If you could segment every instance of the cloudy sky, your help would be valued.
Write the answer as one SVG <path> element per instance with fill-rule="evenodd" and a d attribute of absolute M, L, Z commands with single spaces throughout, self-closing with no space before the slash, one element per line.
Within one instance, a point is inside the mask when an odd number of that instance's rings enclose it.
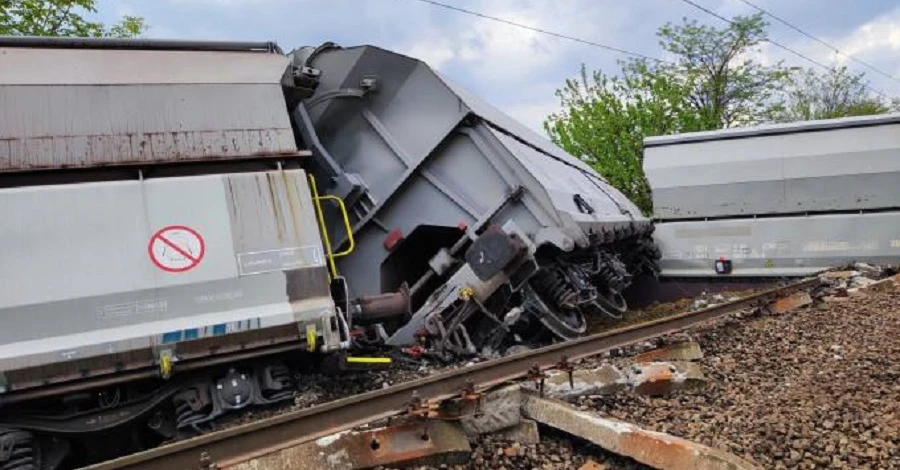
<path fill-rule="evenodd" d="M 540 129 L 544 117 L 559 108 L 555 92 L 567 78 L 576 75 L 582 62 L 590 68 L 616 72 L 616 60 L 624 57 L 602 49 L 444 9 L 415 0 L 99 0 L 100 20 L 111 23 L 124 14 L 143 15 L 150 26 L 148 37 L 210 39 L 275 40 L 284 50 L 331 41 L 344 46 L 371 44 L 420 58 L 477 94 L 533 128 Z M 894 0 L 748 0 L 822 40 L 898 79 L 894 80 L 849 59 L 770 18 L 770 37 L 821 62 L 845 61 L 853 70 L 866 72 L 872 86 L 892 96 L 900 96 L 900 3 Z M 670 21 L 678 22 L 685 17 L 720 26 L 723 22 L 679 0 L 441 0 L 446 3 L 536 27 L 651 56 L 663 58 L 655 33 L 658 27 Z M 692 0 L 723 16 L 752 13 L 754 9 L 740 0 Z M 801 59 L 770 46 L 763 49 L 763 57 L 770 60 L 784 59 L 791 65 L 813 66 Z"/>

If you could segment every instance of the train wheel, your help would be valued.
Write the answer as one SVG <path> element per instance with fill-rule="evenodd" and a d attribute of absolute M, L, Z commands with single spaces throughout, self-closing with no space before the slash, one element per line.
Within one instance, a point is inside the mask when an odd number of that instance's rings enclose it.
<path fill-rule="evenodd" d="M 38 470 L 41 468 L 40 461 L 40 449 L 33 437 L 31 433 L 14 429 L 0 428 L 0 470 Z"/>
<path fill-rule="evenodd" d="M 560 307 L 554 308 L 545 303 L 541 298 L 532 288 L 525 287 L 525 310 L 534 315 L 541 324 L 548 330 L 561 339 L 566 340 L 577 338 L 587 330 L 587 323 L 580 309 L 576 307 L 572 308 Z"/>

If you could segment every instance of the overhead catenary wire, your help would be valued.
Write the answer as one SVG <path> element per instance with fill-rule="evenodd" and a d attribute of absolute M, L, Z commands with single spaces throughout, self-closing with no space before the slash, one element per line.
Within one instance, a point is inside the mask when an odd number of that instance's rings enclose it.
<path fill-rule="evenodd" d="M 836 73 L 835 69 L 803 54 L 779 42 L 766 37 L 765 41 L 792 54 L 818 66 L 832 73 Z M 731 20 L 703 6 L 698 4 L 691 0 L 680 0 L 706 13 L 730 24 L 734 25 L 735 23 Z M 867 84 L 862 84 L 863 87 L 879 95 L 884 98 L 891 98 L 887 94 Z"/>
<path fill-rule="evenodd" d="M 531 26 L 503 18 L 433 0 L 413 0 L 423 3 L 497 22 L 532 31 L 584 44 L 614 52 L 660 63 L 671 63 L 668 61 L 643 54 L 585 39 Z M 833 68 L 775 40 L 767 38 L 767 42 L 811 63 L 832 73 L 837 71 Z M 757 9 L 794 29 L 799 32 L 841 53 L 837 48 L 803 31 L 784 20 L 770 13 L 746 0 L 741 1 Z M 680 0 L 702 11 L 730 24 L 735 23 L 709 9 L 690 0 Z M 897 78 L 847 54 L 844 54 L 853 60 L 865 65 L 894 80 L 900 82 Z M 862 84 L 862 86 L 884 98 L 891 98 L 888 94 L 868 84 Z"/>
<path fill-rule="evenodd" d="M 498 17 L 432 0 L 414 0 L 424 3 L 493 21 L 544 34 L 580 43 L 618 53 L 656 62 L 665 62 L 664 60 L 648 56 L 643 54 L 585 39 L 535 27 Z"/>
<path fill-rule="evenodd" d="M 837 47 L 813 35 L 808 33 L 786 20 L 755 4 L 747 0 L 739 0 L 743 3 L 769 16 L 784 25 L 803 35 L 808 38 L 813 40 L 833 50 L 837 53 L 846 57 L 900 84 L 900 79 L 895 76 L 876 67 L 864 61 L 842 51 Z"/>

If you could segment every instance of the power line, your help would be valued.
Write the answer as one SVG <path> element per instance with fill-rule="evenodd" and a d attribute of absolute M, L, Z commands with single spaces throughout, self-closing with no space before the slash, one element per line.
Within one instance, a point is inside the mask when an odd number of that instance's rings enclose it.
<path fill-rule="evenodd" d="M 768 38 L 764 40 L 769 43 L 808 61 L 833 73 L 837 72 L 833 68 L 828 66 L 805 55 L 776 41 Z M 680 0 L 721 20 L 733 25 L 735 24 L 733 21 L 718 14 L 711 10 L 696 3 L 691 0 Z M 887 94 L 867 84 L 862 84 L 863 87 L 868 89 L 885 98 L 890 98 Z"/>
<path fill-rule="evenodd" d="M 779 17 L 747 0 L 739 0 L 742 2 L 771 17 L 777 21 L 810 39 L 811 39 L 860 64 L 890 79 L 900 83 L 900 79 L 874 66 L 851 55 L 844 53 L 837 47 L 823 40 L 804 31 L 786 20 Z"/>
<path fill-rule="evenodd" d="M 665 62 L 665 61 L 642 54 L 584 39 L 530 26 L 520 23 L 451 5 L 432 0 L 414 0 L 420 2 L 447 9 L 494 21 L 548 35 L 604 49 L 609 51 L 641 58 L 656 62 Z"/>

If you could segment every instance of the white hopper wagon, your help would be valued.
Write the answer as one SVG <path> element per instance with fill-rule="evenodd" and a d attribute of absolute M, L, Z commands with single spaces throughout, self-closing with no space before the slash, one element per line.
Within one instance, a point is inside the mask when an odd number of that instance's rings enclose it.
<path fill-rule="evenodd" d="M 900 261 L 900 114 L 881 115 L 815 121 L 646 138 L 643 165 L 653 196 L 656 241 L 662 253 L 661 272 L 663 277 L 698 278 L 721 277 L 715 262 L 723 260 L 732 264 L 728 277 L 788 277 L 803 276 L 835 266 L 856 262 L 894 264 Z"/>

